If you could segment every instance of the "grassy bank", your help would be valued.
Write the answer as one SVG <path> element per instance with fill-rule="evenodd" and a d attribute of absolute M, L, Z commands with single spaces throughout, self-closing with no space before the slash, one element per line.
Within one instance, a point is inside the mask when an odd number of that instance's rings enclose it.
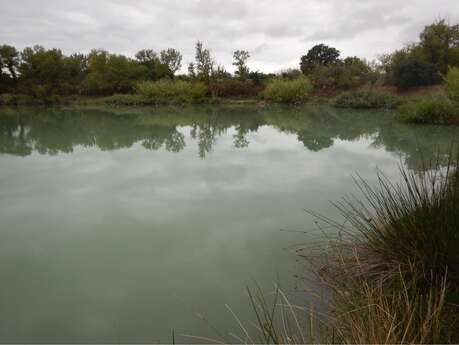
<path fill-rule="evenodd" d="M 295 305 L 280 288 L 276 288 L 273 294 L 268 298 L 259 291 L 249 291 L 249 297 L 259 324 L 252 333 L 250 326 L 241 325 L 241 340 L 250 343 L 262 342 L 279 344 L 314 343 L 378 344 L 413 343 L 459 343 L 459 223 L 459 165 L 457 159 L 444 168 L 438 164 L 428 167 L 420 175 L 401 169 L 400 183 L 393 183 L 381 173 L 376 188 L 357 177 L 356 182 L 362 194 L 361 198 L 345 198 L 333 204 L 343 215 L 343 220 L 337 221 L 312 213 L 322 225 L 336 230 L 323 247 L 308 248 L 299 255 L 305 258 L 309 268 L 307 275 L 312 272 L 315 281 L 321 283 L 317 290 L 307 292 L 315 295 L 323 307 L 321 313 L 317 313 L 309 306 Z"/>

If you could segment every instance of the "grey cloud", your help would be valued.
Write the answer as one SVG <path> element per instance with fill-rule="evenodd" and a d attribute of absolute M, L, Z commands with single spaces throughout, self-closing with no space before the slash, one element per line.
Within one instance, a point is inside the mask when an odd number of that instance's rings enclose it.
<path fill-rule="evenodd" d="M 152 48 L 158 50 L 169 47 L 179 49 L 184 55 L 184 63 L 193 60 L 195 40 L 201 39 L 211 49 L 218 62 L 231 70 L 232 51 L 236 49 L 246 49 L 252 52 L 251 64 L 258 69 L 272 71 L 297 65 L 299 58 L 314 44 L 323 42 L 334 45 L 345 55 L 357 55 L 373 59 L 377 54 L 399 48 L 405 43 L 416 40 L 419 29 L 441 15 L 447 17 L 459 12 L 459 2 L 451 0 L 439 0 L 434 3 L 427 0 L 394 1 L 357 0 L 315 0 L 265 1 L 245 0 L 140 0 L 133 2 L 125 0 L 65 0 L 21 0 L 11 1 L 1 0 L 0 20 L 2 24 L 0 42 L 14 45 L 21 49 L 36 44 L 60 48 L 67 54 L 78 51 L 87 52 L 93 48 L 104 48 L 111 51 L 132 56 L 141 48 Z M 458 15 L 449 18 L 452 22 L 459 21 Z"/>

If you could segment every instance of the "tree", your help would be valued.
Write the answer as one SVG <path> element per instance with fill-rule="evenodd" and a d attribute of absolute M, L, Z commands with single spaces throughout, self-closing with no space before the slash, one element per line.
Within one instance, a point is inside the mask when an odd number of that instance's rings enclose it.
<path fill-rule="evenodd" d="M 386 68 L 388 74 L 389 82 L 393 85 L 400 89 L 406 89 L 419 86 L 431 85 L 440 81 L 440 76 L 436 69 L 435 65 L 425 59 L 422 49 L 418 46 L 410 46 L 412 47 L 407 47 L 392 54 Z"/>
<path fill-rule="evenodd" d="M 179 51 L 172 48 L 170 48 L 166 50 L 162 50 L 160 53 L 160 62 L 167 67 L 171 77 L 173 77 L 176 72 L 181 68 L 182 56 L 180 52 Z"/>
<path fill-rule="evenodd" d="M 196 49 L 195 58 L 196 63 L 195 64 L 197 78 L 201 79 L 208 85 L 210 84 L 215 62 L 211 57 L 209 49 L 203 47 L 203 43 L 201 41 L 197 41 L 195 48 Z"/>
<path fill-rule="evenodd" d="M 420 35 L 420 45 L 422 48 L 425 59 L 434 65 L 435 69 L 442 74 L 446 74 L 449 66 L 459 66 L 459 24 L 454 26 L 448 25 L 444 19 L 442 19 L 428 26 L 426 26 Z"/>
<path fill-rule="evenodd" d="M 250 57 L 250 55 L 248 51 L 244 50 L 238 50 L 233 53 L 233 58 L 234 60 L 233 65 L 237 67 L 236 75 L 241 79 L 244 80 L 248 77 L 249 71 L 249 69 L 247 65 L 247 62 Z"/>
<path fill-rule="evenodd" d="M 0 48 L 0 76 L 3 68 L 7 69 L 10 75 L 13 79 L 17 79 L 17 69 L 19 65 L 20 59 L 19 53 L 15 47 L 7 45 L 2 45 Z"/>
<path fill-rule="evenodd" d="M 188 73 L 189 77 L 193 79 L 196 78 L 195 68 L 195 64 L 192 62 L 191 61 L 188 65 Z"/>
<path fill-rule="evenodd" d="M 170 76 L 170 71 L 167 65 L 161 63 L 159 55 L 155 51 L 151 49 L 144 49 L 140 51 L 135 55 L 138 62 L 142 65 L 147 68 L 147 74 L 146 79 L 152 80 L 156 80 Z"/>
<path fill-rule="evenodd" d="M 316 68 L 336 63 L 339 61 L 340 52 L 336 49 L 332 47 L 327 46 L 323 44 L 319 44 L 310 49 L 307 54 L 301 57 L 300 66 L 301 69 L 304 74 L 308 74 L 313 72 Z"/>
<path fill-rule="evenodd" d="M 88 94 L 95 95 L 112 94 L 116 92 L 131 92 L 136 82 L 146 78 L 146 71 L 145 66 L 134 60 L 128 58 L 122 55 L 110 54 L 106 51 L 102 50 L 93 50 L 88 57 L 88 72 L 82 84 L 82 90 Z"/>

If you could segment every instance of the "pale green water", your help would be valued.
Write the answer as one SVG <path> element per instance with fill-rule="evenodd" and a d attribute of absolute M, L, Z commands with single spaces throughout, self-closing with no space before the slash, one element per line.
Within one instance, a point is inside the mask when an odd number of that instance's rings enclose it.
<path fill-rule="evenodd" d="M 226 308 L 226 303 L 244 320 L 252 319 L 244 288 L 257 282 L 268 291 L 280 276 L 289 292 L 298 284 L 293 277 L 302 268 L 285 248 L 311 241 L 311 235 L 280 230 L 315 231 L 314 220 L 303 211 L 309 209 L 332 217 L 337 214 L 327 202 L 356 191 L 351 178 L 356 172 L 373 182 L 377 165 L 391 178 L 398 178 L 397 163 L 401 161 L 412 169 L 421 169 L 422 155 L 429 157 L 437 150 L 447 154 L 451 140 L 459 133 L 454 127 L 415 126 L 392 123 L 387 112 L 338 110 L 323 108 L 225 106 L 221 107 L 82 109 L 64 110 L 40 108 L 0 109 L 0 342 L 92 343 L 96 342 L 123 343 L 171 342 L 171 332 L 218 337 L 194 314 L 201 313 L 216 327 L 224 331 L 237 329 L 236 323 Z"/>

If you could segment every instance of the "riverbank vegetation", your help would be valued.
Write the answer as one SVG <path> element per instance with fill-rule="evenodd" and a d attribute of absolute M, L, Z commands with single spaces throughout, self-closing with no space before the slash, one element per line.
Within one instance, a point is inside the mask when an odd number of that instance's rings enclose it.
<path fill-rule="evenodd" d="M 348 197 L 334 203 L 343 218 L 339 220 L 328 218 L 311 212 L 329 240 L 322 246 L 308 247 L 299 252 L 321 285 L 310 293 L 315 296 L 321 306 L 320 313 L 312 307 L 292 302 L 278 285 L 269 297 L 258 291 L 249 291 L 249 299 L 259 323 L 256 328 L 242 326 L 240 338 L 246 342 L 260 342 L 280 344 L 313 343 L 351 344 L 421 344 L 458 343 L 459 339 L 459 258 L 457 229 L 459 225 L 459 180 L 458 159 L 451 159 L 445 167 L 436 162 L 426 165 L 421 173 L 410 172 L 405 168 L 400 168 L 401 178 L 400 183 L 393 183 L 381 173 L 378 174 L 378 184 L 375 188 L 359 177 L 355 180 L 362 197 Z M 337 235 L 330 235 L 329 229 L 333 229 Z"/>
<path fill-rule="evenodd" d="M 459 124 L 459 106 L 453 101 L 442 95 L 429 95 L 416 100 L 410 101 L 397 108 L 394 116 L 396 120 L 422 124 L 437 124 L 444 125 L 450 124 L 455 125 Z"/>
<path fill-rule="evenodd" d="M 391 109 L 397 106 L 400 102 L 399 98 L 389 93 L 380 91 L 376 89 L 360 89 L 356 90 L 344 92 L 335 98 L 333 104 L 335 107 L 342 108 L 380 108 Z"/>
<path fill-rule="evenodd" d="M 174 103 L 207 103 L 226 98 L 248 99 L 252 98 L 261 99 L 267 102 L 279 102 L 302 103 L 336 95 L 344 91 L 358 90 L 354 93 L 346 93 L 334 102 L 337 106 L 364 107 L 392 107 L 394 103 L 386 94 L 403 95 L 405 90 L 439 84 L 444 80 L 447 91 L 451 98 L 457 100 L 457 70 L 459 66 L 459 25 L 451 25 L 444 20 L 438 20 L 424 28 L 419 37 L 419 41 L 394 52 L 380 56 L 378 60 L 370 61 L 353 56 L 341 58 L 340 52 L 335 48 L 320 44 L 313 47 L 300 58 L 299 68 L 291 68 L 269 74 L 249 69 L 251 54 L 246 50 L 236 50 L 233 54 L 234 73 L 227 72 L 224 66 L 217 63 L 208 48 L 199 40 L 195 46 L 195 60 L 188 63 L 187 74 L 182 74 L 183 56 L 178 50 L 170 48 L 157 52 L 151 49 L 144 49 L 129 57 L 102 50 L 92 50 L 89 54 L 76 53 L 68 56 L 58 49 L 47 49 L 41 46 L 28 47 L 20 51 L 9 45 L 0 45 L 0 104 L 7 105 L 72 103 L 76 100 L 113 96 L 106 99 L 108 104 L 123 104 L 128 105 Z M 142 90 L 147 84 L 150 91 L 157 90 L 146 98 Z M 384 94 L 376 90 L 384 89 Z"/>

